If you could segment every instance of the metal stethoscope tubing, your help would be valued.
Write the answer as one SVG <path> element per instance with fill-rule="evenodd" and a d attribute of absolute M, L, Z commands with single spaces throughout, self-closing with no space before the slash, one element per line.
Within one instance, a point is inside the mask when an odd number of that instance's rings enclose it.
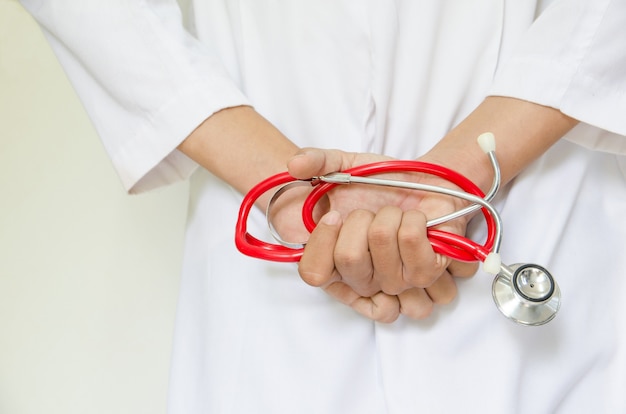
<path fill-rule="evenodd" d="M 428 221 L 428 237 L 435 251 L 457 260 L 469 262 L 477 260 L 483 262 L 483 270 L 495 276 L 492 286 L 492 296 L 499 310 L 508 318 L 523 325 L 542 325 L 553 319 L 560 307 L 560 290 L 555 280 L 545 268 L 534 264 L 516 264 L 509 266 L 501 263 L 499 252 L 502 238 L 502 221 L 498 212 L 489 202 L 497 193 L 500 183 L 500 170 L 495 154 L 495 140 L 491 132 L 480 135 L 478 143 L 489 158 L 495 174 L 492 186 L 486 196 L 472 181 L 456 172 L 441 166 L 417 161 L 386 161 L 359 166 L 343 171 L 313 178 L 309 180 L 295 180 L 286 173 L 276 175 L 258 184 L 245 196 L 240 209 L 236 231 L 235 241 L 238 249 L 244 254 L 261 259 L 283 262 L 297 262 L 303 254 L 304 243 L 295 243 L 282 240 L 271 224 L 270 213 L 275 202 L 282 194 L 295 186 L 314 186 L 313 190 L 305 200 L 302 210 L 302 220 L 308 230 L 312 232 L 316 225 L 313 219 L 313 210 L 317 202 L 329 191 L 336 186 L 350 183 L 385 186 L 438 193 L 466 200 L 471 203 L 468 207 Z M 434 229 L 432 227 L 479 210 L 483 213 L 487 227 L 487 237 L 483 245 L 459 235 Z M 268 204 L 266 214 L 270 231 L 279 244 L 268 243 L 251 236 L 247 231 L 247 217 L 256 200 L 266 192 L 278 187 Z M 377 178 L 369 176 L 390 172 L 417 172 L 436 175 L 453 183 L 463 191 L 423 184 Z"/>

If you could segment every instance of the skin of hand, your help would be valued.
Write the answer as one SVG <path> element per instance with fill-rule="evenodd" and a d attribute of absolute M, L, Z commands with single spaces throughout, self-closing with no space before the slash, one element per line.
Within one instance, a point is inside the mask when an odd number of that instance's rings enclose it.
<path fill-rule="evenodd" d="M 465 276 L 475 273 L 476 267 L 451 263 L 434 254 L 426 242 L 423 211 L 428 213 L 441 207 L 441 198 L 424 197 L 407 203 L 407 198 L 398 197 L 394 200 L 386 197 L 387 206 L 367 211 L 356 209 L 349 213 L 332 210 L 323 217 L 311 235 L 299 266 L 301 277 L 310 284 L 323 287 L 329 294 L 369 318 L 383 322 L 391 322 L 401 314 L 418 319 L 428 316 L 434 303 L 446 303 L 456 296 L 456 289 L 452 275 Z M 501 168 L 503 186 L 578 123 L 555 109 L 512 98 L 500 97 L 488 97 L 462 122 L 420 159 L 445 166 L 467 176 L 485 191 L 492 181 L 492 172 L 488 159 L 476 143 L 476 137 L 485 131 L 493 132 L 497 141 L 496 152 Z M 296 177 L 308 177 L 348 168 L 366 162 L 363 155 L 319 150 L 309 150 L 289 161 L 289 171 Z M 461 221 L 453 231 L 463 235 L 466 223 Z M 418 275 L 422 269 L 429 269 L 430 273 Z M 382 290 L 372 294 L 378 286 Z M 353 194 L 353 200 L 360 200 Z"/>
<path fill-rule="evenodd" d="M 337 187 L 328 193 L 327 210 L 308 240 L 304 254 L 299 264 L 299 272 L 303 280 L 311 285 L 324 288 L 327 293 L 371 319 L 383 322 L 392 322 L 402 313 L 414 319 L 422 319 L 430 314 L 435 304 L 445 304 L 454 299 L 457 291 L 453 276 L 472 276 L 478 267 L 476 263 L 452 262 L 449 258 L 435 253 L 426 236 L 426 220 L 457 210 L 467 205 L 465 201 L 437 194 L 384 187 L 351 184 Z M 345 169 L 390 158 L 373 154 L 348 153 L 337 150 L 303 149 L 288 162 L 289 170 L 292 175 L 303 178 Z M 456 188 L 452 184 L 437 177 L 414 173 L 384 174 L 387 178 Z M 462 218 L 436 227 L 439 229 L 463 235 L 468 219 Z"/>

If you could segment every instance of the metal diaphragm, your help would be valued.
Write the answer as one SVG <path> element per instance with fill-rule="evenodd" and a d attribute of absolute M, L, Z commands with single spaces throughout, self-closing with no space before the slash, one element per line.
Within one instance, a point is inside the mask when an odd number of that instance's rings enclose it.
<path fill-rule="evenodd" d="M 499 310 L 508 318 L 520 324 L 534 326 L 542 325 L 552 320 L 560 308 L 561 296 L 560 289 L 551 274 L 543 267 L 533 264 L 516 264 L 509 266 L 511 273 L 500 272 L 493 281 L 492 292 L 494 300 Z"/>

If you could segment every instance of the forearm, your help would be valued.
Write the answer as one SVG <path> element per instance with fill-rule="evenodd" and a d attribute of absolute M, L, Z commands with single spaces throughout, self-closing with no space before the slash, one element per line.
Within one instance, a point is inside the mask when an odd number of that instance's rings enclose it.
<path fill-rule="evenodd" d="M 468 177 L 486 191 L 490 186 L 494 176 L 489 161 L 476 142 L 476 138 L 483 132 L 492 132 L 496 139 L 496 153 L 501 169 L 503 186 L 508 182 L 576 125 L 578 121 L 567 116 L 555 109 L 512 98 L 502 97 L 488 97 L 464 120 L 450 132 L 424 156 L 425 160 L 438 163 L 453 169 Z"/>
<path fill-rule="evenodd" d="M 275 127 L 250 107 L 241 106 L 222 110 L 212 115 L 195 130 L 179 145 L 178 149 L 195 161 L 201 166 L 229 184 L 239 191 L 245 193 L 256 184 L 267 177 L 285 170 L 287 161 L 297 150 L 297 146 L 289 140 Z M 261 199 L 259 205 L 264 204 Z"/>

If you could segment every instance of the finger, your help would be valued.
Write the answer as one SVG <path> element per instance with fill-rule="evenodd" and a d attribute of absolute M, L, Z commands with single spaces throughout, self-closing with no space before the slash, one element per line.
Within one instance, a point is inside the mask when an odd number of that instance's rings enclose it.
<path fill-rule="evenodd" d="M 358 312 L 366 316 L 369 314 L 370 319 L 384 323 L 390 323 L 396 320 L 400 314 L 400 305 L 398 297 L 393 295 L 388 295 L 383 292 L 379 292 L 369 298 L 363 297 L 357 300 L 352 307 Z"/>
<path fill-rule="evenodd" d="M 370 296 L 381 290 L 373 278 L 373 268 L 368 244 L 367 235 L 368 228 L 374 217 L 374 213 L 364 210 L 354 210 L 345 219 L 335 245 L 334 258 L 335 267 L 341 275 L 343 281 L 356 291 L 361 296 Z"/>
<path fill-rule="evenodd" d="M 398 247 L 403 265 L 403 277 L 405 282 L 410 285 L 416 287 L 429 287 L 444 272 L 449 262 L 447 257 L 435 253 L 427 237 L 426 217 L 422 212 L 415 210 L 405 211 L 402 217 L 402 221 L 398 233 Z"/>
<path fill-rule="evenodd" d="M 403 278 L 403 264 L 400 254 L 398 244 L 398 231 L 402 221 L 402 210 L 397 207 L 391 206 L 386 206 L 379 210 L 374 217 L 368 231 L 368 241 L 370 253 L 374 271 L 373 277 L 378 283 L 382 291 L 391 295 L 395 295 L 409 287 Z"/>
<path fill-rule="evenodd" d="M 428 295 L 434 304 L 447 304 L 453 301 L 457 294 L 457 286 L 453 277 L 446 271 L 430 286 L 425 289 L 426 294 Z"/>
<path fill-rule="evenodd" d="M 418 320 L 424 319 L 432 313 L 434 306 L 434 304 L 432 300 L 423 288 L 412 288 L 406 290 L 398 295 L 397 295 L 400 305 L 400 312 L 410 318 Z"/>
<path fill-rule="evenodd" d="M 349 286 L 342 282 L 334 282 L 323 289 L 332 297 L 349 306 L 360 314 L 372 320 L 384 323 L 390 323 L 396 320 L 400 314 L 400 306 L 399 299 L 395 296 L 388 295 L 380 292 L 370 297 L 363 297 L 356 292 Z"/>
<path fill-rule="evenodd" d="M 333 254 L 336 241 L 341 228 L 341 217 L 339 213 L 335 211 L 330 211 L 322 217 L 310 237 L 306 245 L 301 259 L 298 264 L 298 271 L 301 277 L 307 284 L 319 287 L 327 284 L 337 277 L 335 270 Z"/>
<path fill-rule="evenodd" d="M 294 177 L 300 179 L 307 179 L 316 176 L 326 174 L 330 172 L 340 171 L 349 167 L 348 162 L 344 157 L 349 157 L 349 154 L 338 150 L 327 150 L 312 148 L 304 148 L 297 152 L 287 163 L 288 172 Z"/>
<path fill-rule="evenodd" d="M 474 275 L 478 270 L 479 266 L 479 262 L 463 262 L 452 260 L 447 268 L 448 272 L 453 276 L 458 277 L 470 277 Z"/>

